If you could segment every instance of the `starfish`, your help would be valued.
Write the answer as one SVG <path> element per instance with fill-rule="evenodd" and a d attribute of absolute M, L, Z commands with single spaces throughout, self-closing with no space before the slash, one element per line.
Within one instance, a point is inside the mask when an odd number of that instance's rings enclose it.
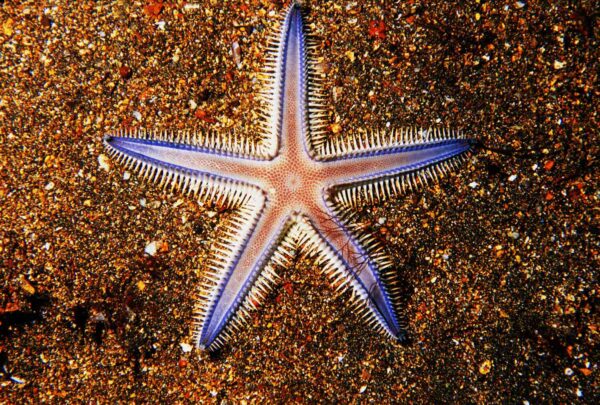
<path fill-rule="evenodd" d="M 300 249 L 314 258 L 334 288 L 339 292 L 349 291 L 349 303 L 358 315 L 377 330 L 396 340 L 404 340 L 405 332 L 399 316 L 398 276 L 384 247 L 372 234 L 350 221 L 359 206 L 392 198 L 445 174 L 468 155 L 473 143 L 459 131 L 444 129 L 388 128 L 381 130 L 366 129 L 342 138 L 332 138 L 328 131 L 326 95 L 323 85 L 324 78 L 312 56 L 316 48 L 307 35 L 300 4 L 293 1 L 286 8 L 269 40 L 259 109 L 261 136 L 255 142 L 240 131 L 188 131 L 173 133 L 140 130 L 134 131 L 117 130 L 105 136 L 104 142 L 110 153 L 126 165 L 135 169 L 143 176 L 163 185 L 170 185 L 202 201 L 210 201 L 236 210 L 237 215 L 226 223 L 221 236 L 214 244 L 194 315 L 195 323 L 194 341 L 198 348 L 214 350 L 222 346 L 233 333 L 243 327 L 251 309 L 255 309 L 277 282 L 277 265 L 289 266 L 292 256 Z"/>

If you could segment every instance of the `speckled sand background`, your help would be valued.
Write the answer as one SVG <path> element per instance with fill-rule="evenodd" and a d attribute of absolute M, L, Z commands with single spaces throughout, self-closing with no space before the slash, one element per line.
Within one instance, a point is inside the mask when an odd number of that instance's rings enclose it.
<path fill-rule="evenodd" d="M 441 1 L 309 1 L 308 15 L 316 35 L 333 107 L 331 131 L 343 133 L 360 126 L 443 124 L 463 128 L 486 145 L 509 153 L 480 150 L 457 172 L 435 185 L 385 204 L 364 207 L 359 218 L 385 242 L 405 283 L 406 317 L 411 341 L 404 345 L 392 343 L 359 323 L 327 285 L 314 262 L 298 256 L 293 268 L 281 270 L 283 280 L 247 327 L 219 353 L 184 352 L 180 343 L 189 343 L 192 294 L 203 273 L 203 262 L 222 221 L 231 214 L 216 206 L 203 205 L 145 182 L 110 160 L 101 163 L 103 133 L 119 127 L 193 128 L 248 127 L 266 35 L 283 6 L 281 1 L 200 1 L 185 9 L 183 1 L 0 1 L 0 403 L 84 401 L 181 402 L 196 400 L 225 403 L 277 401 L 406 402 L 592 402 L 598 395 L 598 130 L 599 6 L 595 1 L 476 1 L 452 4 Z M 235 40 L 241 47 L 241 67 L 236 66 L 230 49 Z M 158 250 L 153 258 L 143 252 L 152 241 Z"/>

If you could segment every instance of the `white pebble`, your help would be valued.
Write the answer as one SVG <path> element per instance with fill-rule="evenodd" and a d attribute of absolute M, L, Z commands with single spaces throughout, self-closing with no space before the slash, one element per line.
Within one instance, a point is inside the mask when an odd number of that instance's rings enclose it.
<path fill-rule="evenodd" d="M 138 111 L 137 110 L 133 112 L 132 115 L 137 121 L 141 121 L 142 119 L 142 114 Z"/>
<path fill-rule="evenodd" d="M 361 386 L 359 391 L 361 394 L 365 392 L 367 388 L 367 387 L 368 386 L 365 385 Z"/>
<path fill-rule="evenodd" d="M 176 48 L 176 49 L 172 57 L 172 62 L 174 63 L 178 63 L 180 59 L 181 55 L 181 51 L 180 48 Z"/>
<path fill-rule="evenodd" d="M 144 250 L 146 254 L 147 254 L 150 256 L 155 256 L 157 252 L 158 248 L 158 243 L 157 241 L 153 241 L 146 245 L 146 246 Z"/>
<path fill-rule="evenodd" d="M 108 172 L 110 169 L 111 168 L 109 159 L 106 155 L 102 154 L 101 153 L 98 157 L 98 160 L 100 168 Z"/>
<path fill-rule="evenodd" d="M 45 186 L 45 190 L 49 191 L 53 189 L 55 185 L 54 184 L 52 181 L 50 182 Z"/>
<path fill-rule="evenodd" d="M 517 175 L 515 174 L 512 175 L 507 179 L 511 182 L 515 181 L 517 179 Z"/>
<path fill-rule="evenodd" d="M 564 68 L 566 64 L 566 62 L 561 62 L 557 60 L 555 60 L 553 66 L 555 70 L 558 70 Z"/>
<path fill-rule="evenodd" d="M 478 187 L 480 185 L 476 182 L 474 181 L 470 183 L 469 186 L 470 187 L 474 189 Z"/>
<path fill-rule="evenodd" d="M 131 173 L 127 171 L 125 171 L 123 175 L 123 180 L 125 180 L 126 181 L 130 179 L 131 175 Z"/>
<path fill-rule="evenodd" d="M 572 376 L 574 372 L 573 371 L 572 369 L 567 367 L 564 371 L 564 374 L 568 376 Z"/>
<path fill-rule="evenodd" d="M 183 352 L 186 353 L 190 352 L 192 350 L 192 346 L 187 343 L 182 342 L 181 344 L 180 342 L 180 346 Z"/>

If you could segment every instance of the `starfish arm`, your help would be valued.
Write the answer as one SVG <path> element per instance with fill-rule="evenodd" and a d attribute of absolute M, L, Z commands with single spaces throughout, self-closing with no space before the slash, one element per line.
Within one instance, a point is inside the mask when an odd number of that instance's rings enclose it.
<path fill-rule="evenodd" d="M 223 225 L 221 235 L 215 242 L 208 260 L 206 279 L 202 285 L 194 315 L 196 322 L 194 338 L 198 347 L 214 350 L 222 345 L 233 331 L 242 325 L 248 313 L 265 296 L 276 276 L 271 265 L 271 258 L 280 264 L 285 264 L 291 250 L 290 243 L 279 243 L 285 218 L 285 214 L 268 203 L 266 194 L 258 187 L 236 178 L 236 173 L 252 173 L 256 169 L 248 166 L 253 161 L 243 161 L 233 164 L 237 159 L 212 154 L 198 149 L 189 149 L 191 144 L 176 144 L 156 136 L 122 136 L 108 135 L 105 140 L 108 150 L 127 165 L 146 177 L 164 186 L 178 187 L 184 192 L 204 201 L 210 200 L 234 209 L 238 214 Z M 229 173 L 233 176 L 217 176 L 207 172 Z"/>
<path fill-rule="evenodd" d="M 286 12 L 283 13 L 269 37 L 264 70 L 259 77 L 263 86 L 258 96 L 260 124 L 264 147 L 260 152 L 271 159 L 276 156 L 279 150 L 281 141 L 280 137 L 286 112 L 284 110 L 285 86 L 288 79 L 290 69 L 294 69 L 294 63 L 290 63 L 290 43 L 295 44 L 302 40 L 302 35 L 297 36 L 302 30 L 302 24 L 300 8 L 293 0 L 288 6 Z"/>
<path fill-rule="evenodd" d="M 472 140 L 464 138 L 463 133 L 447 130 L 428 130 L 434 135 L 414 135 L 417 131 L 413 130 L 411 135 L 395 136 L 396 142 L 390 142 L 389 137 L 384 141 L 372 141 L 368 144 L 356 144 L 350 152 L 340 155 L 346 158 L 322 162 L 330 173 L 327 195 L 332 195 L 336 191 L 343 191 L 342 199 L 345 205 L 356 205 L 357 197 L 362 196 L 372 203 L 376 200 L 385 200 L 402 192 L 408 188 L 412 189 L 420 184 L 426 184 L 429 180 L 436 179 L 457 166 L 470 152 L 474 144 Z"/>
<path fill-rule="evenodd" d="M 251 309 L 255 309 L 268 293 L 277 277 L 272 265 L 276 263 L 283 265 L 287 264 L 291 249 L 291 245 L 282 241 L 288 223 L 278 210 L 273 209 L 263 200 L 258 203 L 263 205 L 262 215 L 254 216 L 255 209 L 244 208 L 246 213 L 242 212 L 241 218 L 251 218 L 245 225 L 227 234 L 225 241 L 217 247 L 217 253 L 210 267 L 214 270 L 210 280 L 209 287 L 201 297 L 196 310 L 196 325 L 194 337 L 197 346 L 204 349 L 215 350 L 222 346 L 234 332 L 244 325 Z"/>
<path fill-rule="evenodd" d="M 417 143 L 410 145 L 391 146 L 386 148 L 374 148 L 364 149 L 351 155 L 347 155 L 336 160 L 323 162 L 328 171 L 331 184 L 363 181 L 370 180 L 383 176 L 391 176 L 430 166 L 435 166 L 458 156 L 464 155 L 472 149 L 472 140 L 457 137 L 452 139 L 435 139 L 431 141 Z"/>
<path fill-rule="evenodd" d="M 393 163 L 382 170 L 383 165 L 373 170 L 368 170 L 353 176 L 348 176 L 345 180 L 343 174 L 328 186 L 325 194 L 328 201 L 328 205 L 349 208 L 356 208 L 365 203 L 369 204 L 388 199 L 427 184 L 431 181 L 436 181 L 458 167 L 470 153 L 472 145 L 469 141 L 446 146 L 440 150 L 436 148 L 433 154 L 429 156 L 429 152 L 425 150 L 418 153 L 425 153 L 425 159 L 412 160 L 411 163 L 394 166 Z"/>
<path fill-rule="evenodd" d="M 319 251 L 320 259 L 326 264 L 323 268 L 324 273 L 328 276 L 332 285 L 338 290 L 350 289 L 352 293 L 354 310 L 369 324 L 395 338 L 401 341 L 404 337 L 404 331 L 399 321 L 395 306 L 392 304 L 385 285 L 379 274 L 377 263 L 369 259 L 366 251 L 332 215 L 319 210 L 313 210 L 308 212 L 312 225 L 316 232 L 309 240 L 308 251 Z"/>
<path fill-rule="evenodd" d="M 249 147 L 232 145 L 226 136 L 222 136 L 216 133 L 186 133 L 174 134 L 165 132 L 143 131 L 126 132 L 120 131 L 113 134 L 108 134 L 103 141 L 110 153 L 140 170 L 147 166 L 155 167 L 154 176 L 162 176 L 167 179 L 172 172 L 183 171 L 190 171 L 207 180 L 222 180 L 255 184 L 259 183 L 264 173 L 264 166 L 266 161 L 254 158 L 249 154 L 241 152 Z"/>

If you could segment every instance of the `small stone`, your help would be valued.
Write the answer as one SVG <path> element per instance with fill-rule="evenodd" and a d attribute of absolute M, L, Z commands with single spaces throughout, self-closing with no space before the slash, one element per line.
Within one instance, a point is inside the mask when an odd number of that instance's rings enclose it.
<path fill-rule="evenodd" d="M 476 182 L 474 181 L 470 183 L 469 182 L 469 187 L 471 187 L 473 189 L 477 188 L 480 185 Z"/>
<path fill-rule="evenodd" d="M 155 256 L 158 250 L 158 246 L 159 242 L 155 241 L 153 241 L 146 245 L 144 252 L 150 256 Z"/>
<path fill-rule="evenodd" d="M 137 121 L 141 121 L 142 120 L 142 116 L 140 112 L 138 111 L 134 111 L 132 114 L 132 115 Z"/>
<path fill-rule="evenodd" d="M 486 360 L 480 365 L 479 370 L 480 374 L 485 375 L 487 375 L 491 370 L 492 366 L 492 362 L 490 360 Z"/>
<path fill-rule="evenodd" d="M 359 392 L 360 393 L 362 394 L 363 393 L 366 391 L 367 387 L 368 386 L 364 385 L 360 387 Z"/>
<path fill-rule="evenodd" d="M 237 40 L 232 43 L 232 53 L 234 61 L 238 69 L 242 67 L 241 60 L 241 49 L 239 44 Z"/>
<path fill-rule="evenodd" d="M 146 15 L 157 19 L 164 7 L 163 3 L 159 1 L 155 1 L 157 2 L 152 2 L 149 4 L 143 7 L 143 10 Z"/>
<path fill-rule="evenodd" d="M 119 74 L 123 80 L 127 80 L 131 78 L 132 76 L 132 69 L 127 66 L 124 65 L 119 68 Z"/>
<path fill-rule="evenodd" d="M 191 352 L 193 348 L 190 344 L 183 342 L 181 343 L 180 344 L 181 349 L 184 353 L 188 353 Z"/>
<path fill-rule="evenodd" d="M 512 232 L 508 232 L 508 236 L 515 240 L 519 239 L 520 235 L 518 232 L 510 231 Z"/>
<path fill-rule="evenodd" d="M 194 115 L 195 117 L 204 121 L 208 123 L 216 123 L 216 119 L 215 119 L 212 117 L 205 111 L 201 109 L 196 109 L 194 113 Z"/>
<path fill-rule="evenodd" d="M 514 174 L 512 175 L 507 179 L 511 182 L 514 182 L 517 178 L 518 176 Z"/>
<path fill-rule="evenodd" d="M 181 57 L 181 52 L 179 48 L 177 48 L 174 53 L 172 57 L 172 62 L 176 64 L 177 63 L 178 63 Z"/>
<path fill-rule="evenodd" d="M 555 70 L 559 70 L 565 67 L 566 66 L 566 62 L 561 62 L 557 60 L 555 60 L 553 64 L 553 66 Z"/>
<path fill-rule="evenodd" d="M 385 33 L 386 29 L 386 26 L 384 21 L 379 20 L 379 21 L 375 20 L 371 20 L 369 24 L 369 31 L 368 29 L 369 36 L 375 39 L 385 39 L 386 35 Z"/>
<path fill-rule="evenodd" d="M 108 172 L 110 169 L 111 168 L 109 159 L 106 155 L 102 154 L 101 153 L 98 157 L 98 160 L 100 168 Z"/>
<path fill-rule="evenodd" d="M 572 376 L 574 373 L 572 369 L 568 367 L 564 370 L 564 374 L 567 376 Z"/>
<path fill-rule="evenodd" d="M 46 184 L 48 185 L 45 186 L 45 190 L 49 191 L 53 189 L 54 189 L 55 185 L 52 181 Z"/>
<path fill-rule="evenodd" d="M 20 278 L 21 286 L 24 291 L 30 295 L 33 295 L 36 291 L 34 287 L 33 287 L 25 277 L 21 276 Z"/>
<path fill-rule="evenodd" d="M 13 27 L 14 23 L 14 20 L 11 18 L 9 18 L 3 23 L 2 27 L 4 35 L 9 36 L 11 36 L 12 35 L 14 31 Z"/>
<path fill-rule="evenodd" d="M 128 171 L 125 171 L 123 175 L 123 180 L 126 181 L 130 179 L 131 175 L 132 174 Z"/>
<path fill-rule="evenodd" d="M 41 23 L 43 27 L 48 28 L 52 27 L 52 20 L 45 15 L 42 15 L 40 18 L 40 23 Z"/>
<path fill-rule="evenodd" d="M 184 11 L 193 11 L 198 9 L 202 6 L 200 4 L 192 3 L 186 3 L 184 6 Z"/>

